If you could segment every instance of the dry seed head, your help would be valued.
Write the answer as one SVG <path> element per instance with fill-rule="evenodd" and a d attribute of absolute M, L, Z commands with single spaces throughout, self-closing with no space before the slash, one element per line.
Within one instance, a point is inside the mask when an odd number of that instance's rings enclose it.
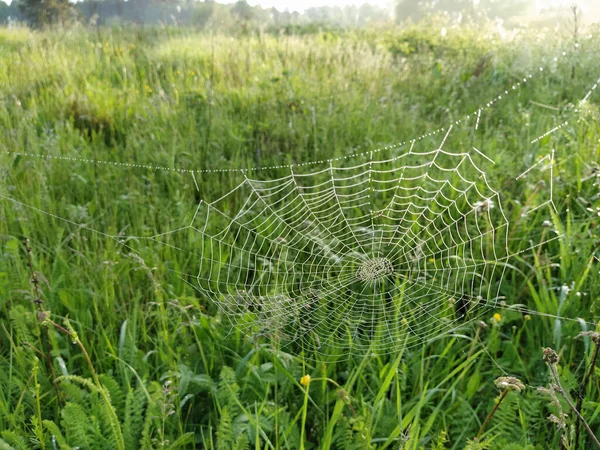
<path fill-rule="evenodd" d="M 561 419 L 555 415 L 554 414 L 550 414 L 547 418 L 550 422 L 555 423 L 559 429 L 563 429 L 566 428 L 566 423 Z"/>
<path fill-rule="evenodd" d="M 515 377 L 508 376 L 506 377 L 501 377 L 497 378 L 494 382 L 497 388 L 505 390 L 510 390 L 520 392 L 526 387 L 519 379 Z"/>
<path fill-rule="evenodd" d="M 559 360 L 558 354 L 552 349 L 550 348 L 543 348 L 543 359 L 549 364 L 557 364 Z"/>
<path fill-rule="evenodd" d="M 38 323 L 42 325 L 47 325 L 50 318 L 50 312 L 48 311 L 38 311 L 37 314 Z"/>
<path fill-rule="evenodd" d="M 586 331 L 578 334 L 576 337 L 590 337 L 593 342 L 597 345 L 600 345 L 600 332 L 596 331 Z"/>

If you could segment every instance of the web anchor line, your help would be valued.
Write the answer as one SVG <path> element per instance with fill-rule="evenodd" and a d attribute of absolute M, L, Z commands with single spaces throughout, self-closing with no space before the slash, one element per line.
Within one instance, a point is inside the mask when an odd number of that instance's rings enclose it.
<path fill-rule="evenodd" d="M 37 154 L 29 152 L 18 152 L 3 150 L 0 153 L 6 155 L 32 157 L 43 159 L 52 159 L 94 164 L 102 164 L 125 168 L 166 171 L 184 173 L 235 173 L 280 169 L 289 169 L 290 165 L 275 165 L 259 167 L 214 169 L 204 168 L 191 169 L 187 168 L 178 168 L 148 164 L 137 164 L 114 161 L 46 154 Z M 458 125 L 474 118 L 476 122 L 476 129 L 479 125 L 479 120 L 482 112 L 491 108 L 505 98 L 525 85 L 539 74 L 544 72 L 544 66 L 540 66 L 538 72 L 529 73 L 510 87 L 505 89 L 478 107 L 472 112 L 454 121 L 450 121 L 448 125 Z M 364 157 L 374 153 L 378 153 L 404 147 L 414 141 L 420 141 L 436 135 L 444 131 L 446 127 L 440 127 L 417 137 L 413 137 L 397 143 L 391 144 L 367 151 L 353 153 L 329 159 L 292 164 L 298 167 L 326 164 L 330 161 L 339 161 L 359 157 Z M 555 62 L 562 58 L 566 58 L 571 52 L 562 51 L 551 60 Z M 585 102 L 600 83 L 600 77 L 584 98 L 582 102 Z M 579 51 L 579 46 L 574 46 L 573 52 Z"/>
<path fill-rule="evenodd" d="M 389 161 L 372 160 L 356 166 L 335 168 L 331 160 L 328 169 L 297 175 L 292 167 L 288 176 L 266 181 L 253 180 L 244 172 L 244 181 L 212 202 L 198 201 L 190 225 L 149 237 L 118 236 L 120 244 L 142 238 L 184 253 L 186 243 L 178 244 L 177 236 L 186 230 L 201 233 L 202 243 L 194 286 L 211 299 L 232 321 L 245 329 L 274 330 L 309 345 L 315 335 L 319 337 L 319 353 L 348 348 L 344 335 L 348 333 L 352 347 L 358 349 L 373 345 L 371 337 L 377 335 L 377 352 L 383 353 L 404 338 L 410 346 L 424 342 L 431 333 L 445 334 L 460 326 L 464 315 L 455 307 L 457 299 L 468 303 L 469 321 L 496 306 L 506 261 L 518 253 L 508 252 L 506 232 L 508 221 L 502 210 L 499 193 L 490 186 L 485 173 L 467 152 L 456 153 L 446 149 L 451 126 L 438 147 L 432 151 L 414 152 L 415 142 L 409 152 L 391 160 L 398 166 L 388 170 Z M 374 219 L 381 192 L 393 192 L 393 199 L 382 204 L 386 219 L 397 223 L 376 225 Z M 544 164 L 549 164 L 551 179 L 554 161 L 554 151 L 518 176 L 520 180 Z M 231 215 L 219 209 L 220 204 L 229 205 L 234 196 L 245 200 Z M 368 222 L 371 234 L 368 239 L 359 238 L 355 230 Z M 358 207 L 368 191 L 368 214 Z M 498 243 L 505 245 L 506 255 L 495 254 Z M 299 176 L 309 188 L 306 196 L 297 180 Z M 371 245 L 372 253 L 358 252 L 368 241 Z M 306 228 L 299 227 L 308 218 L 314 218 L 313 224 Z M 203 228 L 198 228 L 195 221 L 202 213 Z M 376 233 L 380 249 L 374 254 Z M 479 150 L 474 148 L 474 152 L 491 163 Z M 196 178 L 192 173 L 195 188 L 199 190 Z M 339 253 L 342 243 L 346 251 Z"/>

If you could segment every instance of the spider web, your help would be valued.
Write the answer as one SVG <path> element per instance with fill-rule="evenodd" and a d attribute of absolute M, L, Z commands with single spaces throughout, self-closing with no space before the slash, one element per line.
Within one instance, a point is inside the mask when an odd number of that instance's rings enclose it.
<path fill-rule="evenodd" d="M 446 333 L 464 320 L 471 320 L 496 303 L 503 270 L 498 261 L 509 253 L 506 244 L 508 221 L 502 209 L 499 194 L 491 186 L 469 152 L 454 152 L 443 148 L 451 129 L 437 148 L 419 151 L 412 145 L 408 151 L 388 160 L 372 160 L 356 165 L 336 165 L 330 160 L 328 167 L 306 173 L 291 165 L 288 175 L 274 180 L 260 180 L 244 175 L 244 179 L 233 191 L 211 203 L 200 202 L 191 223 L 179 232 L 189 229 L 202 234 L 203 262 L 191 284 L 211 299 L 238 327 L 249 333 L 255 332 L 328 352 L 342 352 L 350 348 L 385 353 L 401 341 L 410 347 L 431 336 Z M 233 193 L 244 199 L 237 212 L 229 210 Z"/>
<path fill-rule="evenodd" d="M 324 355 L 346 355 L 353 351 L 369 351 L 379 355 L 391 352 L 400 342 L 408 348 L 453 331 L 504 305 L 500 292 L 509 257 L 509 222 L 500 193 L 488 182 L 487 169 L 494 162 L 485 153 L 454 136 L 454 127 L 467 125 L 479 129 L 481 115 L 534 76 L 530 74 L 474 112 L 448 126 L 398 144 L 332 159 L 260 169 L 276 169 L 278 176 L 270 178 L 265 170 L 223 169 L 183 169 L 25 153 L 19 155 L 157 170 L 170 170 L 189 175 L 197 193 L 201 192 L 195 173 L 227 172 L 240 179 L 234 188 L 215 200 L 200 199 L 190 214 L 190 220 L 178 229 L 154 235 L 113 235 L 82 226 L 127 245 L 143 240 L 190 254 L 189 271 L 173 271 L 215 305 L 237 329 L 249 336 L 262 336 Z M 525 215 L 545 206 L 554 208 L 552 192 L 554 150 L 527 168 L 515 181 L 530 177 L 536 170 L 547 173 L 546 200 L 524 211 Z M 81 227 L 76 223 L 1 194 L 6 199 Z M 568 125 L 567 121 L 531 141 L 532 145 Z M 585 103 L 597 87 L 595 83 L 579 104 Z"/>

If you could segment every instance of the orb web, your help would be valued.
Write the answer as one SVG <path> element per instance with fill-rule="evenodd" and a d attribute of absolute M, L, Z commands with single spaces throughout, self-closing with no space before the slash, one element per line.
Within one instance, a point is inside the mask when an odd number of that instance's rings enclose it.
<path fill-rule="evenodd" d="M 507 255 L 507 219 L 502 209 L 499 193 L 491 187 L 480 164 L 487 161 L 477 152 L 454 150 L 449 128 L 442 140 L 432 148 L 412 142 L 410 148 L 388 159 L 336 165 L 333 160 L 316 170 L 303 171 L 301 167 L 290 166 L 287 175 L 274 179 L 251 178 L 246 172 L 241 182 L 228 194 L 212 202 L 200 202 L 188 227 L 177 232 L 193 231 L 201 234 L 203 254 L 197 273 L 189 283 L 212 300 L 234 325 L 248 335 L 263 335 L 326 354 L 340 354 L 352 349 L 368 350 L 375 353 L 387 353 L 400 343 L 411 346 L 431 337 L 447 333 L 466 321 L 474 320 L 496 303 L 504 266 L 498 263 Z"/>

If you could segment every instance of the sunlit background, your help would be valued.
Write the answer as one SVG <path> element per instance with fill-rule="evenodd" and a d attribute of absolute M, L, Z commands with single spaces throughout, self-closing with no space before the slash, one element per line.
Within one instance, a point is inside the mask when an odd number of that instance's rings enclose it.
<path fill-rule="evenodd" d="M 247 3 L 253 6 L 257 5 L 265 8 L 269 8 L 273 7 L 281 11 L 286 11 L 284 10 L 303 12 L 311 8 L 327 6 L 335 7 L 354 6 L 359 6 L 366 3 L 385 9 L 391 12 L 396 4 L 403 0 L 367 0 L 363 1 L 359 0 L 249 0 Z M 535 12 L 539 13 L 547 9 L 556 8 L 565 8 L 570 6 L 575 3 L 586 12 L 590 12 L 595 11 L 598 7 L 599 0 L 580 0 L 575 2 L 572 0 L 533 0 L 533 7 Z M 220 3 L 234 3 L 238 0 L 219 0 Z M 473 4 L 478 4 L 480 0 L 473 0 Z"/>
<path fill-rule="evenodd" d="M 280 10 L 300 11 L 301 12 L 313 7 L 330 6 L 336 6 L 340 7 L 352 5 L 358 6 L 367 3 L 387 9 L 391 9 L 396 2 L 393 0 L 368 0 L 364 1 L 356 0 L 251 0 L 247 2 L 252 5 L 259 5 L 263 7 L 274 7 Z M 536 11 L 541 11 L 547 8 L 553 8 L 566 7 L 570 6 L 573 2 L 572 0 L 535 0 L 535 7 Z M 582 7 L 585 3 L 586 8 L 592 4 L 598 2 L 595 0 L 589 0 L 577 3 Z M 222 1 L 224 3 L 235 3 L 236 0 Z M 474 4 L 479 2 L 474 0 Z"/>
<path fill-rule="evenodd" d="M 335 8 L 356 7 L 368 4 L 386 11 L 393 18 L 397 7 L 400 3 L 416 3 L 416 0 L 247 0 L 244 2 L 251 6 L 258 6 L 264 8 L 274 8 L 282 12 L 286 11 L 303 13 L 312 8 L 331 7 Z M 521 4 L 530 4 L 528 14 L 540 14 L 550 10 L 565 9 L 575 4 L 586 14 L 588 19 L 600 20 L 600 0 L 524 0 Z M 155 0 L 156 3 L 179 3 L 184 4 L 207 3 L 212 0 Z M 444 0 L 425 0 L 420 2 L 429 4 L 433 10 Z M 230 4 L 238 2 L 238 0 L 216 0 L 217 3 Z M 488 0 L 488 3 L 509 4 L 503 0 Z M 9 5 L 24 0 L 0 0 Z M 110 4 L 110 0 L 91 0 L 99 4 L 105 2 Z M 478 6 L 483 0 L 472 0 L 474 6 Z M 133 3 L 137 0 L 120 0 L 124 3 Z M 87 0 L 70 0 L 75 3 L 84 2 Z M 113 3 L 120 1 L 114 0 Z"/>

